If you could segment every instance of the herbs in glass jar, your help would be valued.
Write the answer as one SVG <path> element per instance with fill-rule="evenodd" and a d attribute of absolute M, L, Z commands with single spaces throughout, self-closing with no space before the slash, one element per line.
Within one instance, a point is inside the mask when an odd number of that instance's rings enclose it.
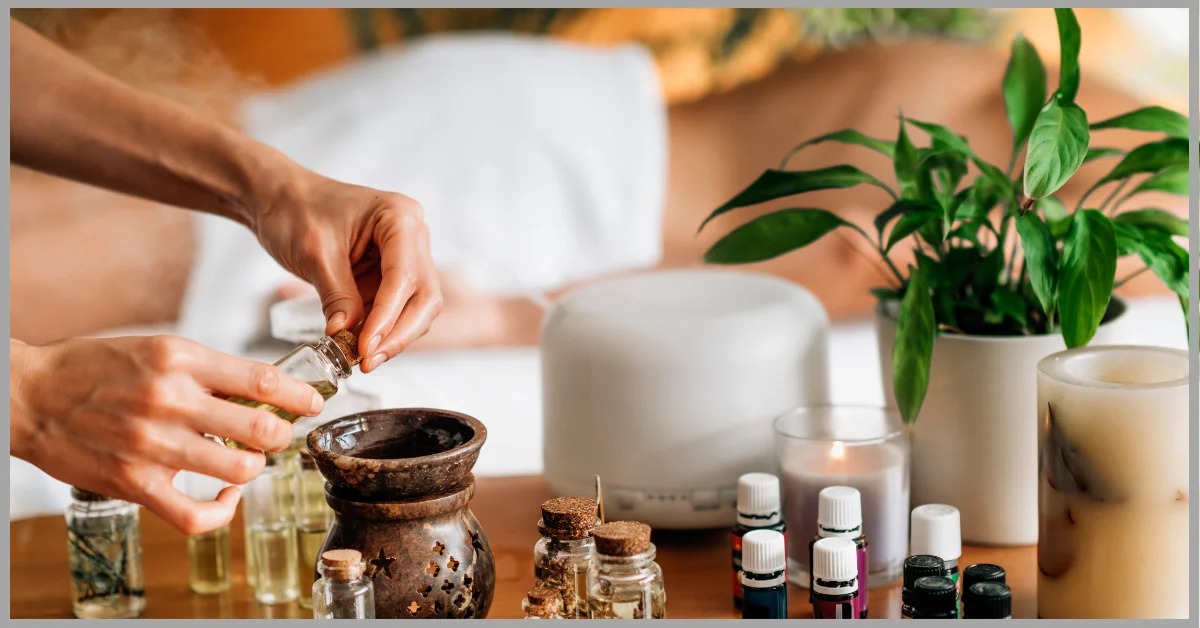
<path fill-rule="evenodd" d="M 73 487 L 72 492 L 73 502 L 65 513 L 74 615 L 88 619 L 113 618 L 133 618 L 141 615 L 145 608 L 138 509 L 135 505 Z"/>

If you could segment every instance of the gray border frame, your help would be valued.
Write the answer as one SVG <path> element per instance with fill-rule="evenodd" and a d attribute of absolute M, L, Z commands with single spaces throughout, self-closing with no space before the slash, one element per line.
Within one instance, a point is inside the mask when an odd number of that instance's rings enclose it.
<path fill-rule="evenodd" d="M 1195 267 L 1200 245 L 1200 152 L 1196 149 L 1200 136 L 1200 98 L 1197 91 L 1198 53 L 1200 49 L 1200 8 L 1193 2 L 1179 0 L 1174 2 L 1162 1 L 1153 4 L 1154 8 L 1189 8 L 1190 36 L 1190 138 L 1192 145 L 1190 164 L 1192 183 L 1190 194 L 1190 251 L 1193 268 L 1190 279 L 1190 332 L 1191 382 L 1190 411 L 1193 419 L 1200 419 L 1200 397 L 1197 386 L 1200 362 L 1200 326 L 1197 318 L 1200 313 L 1200 274 Z M 1200 594 L 1198 574 L 1198 548 L 1200 544 L 1200 528 L 1198 522 L 1197 488 L 1200 483 L 1196 456 L 1200 434 L 1194 423 L 1190 430 L 1190 455 L 1192 470 L 1190 486 L 1191 504 L 1191 534 L 1189 552 L 1191 559 L 1190 577 L 1192 588 L 1190 619 L 1167 622 L 1178 625 L 1193 625 L 1200 613 Z M 840 3 L 803 0 L 788 2 L 733 3 L 704 0 L 697 2 L 674 2 L 645 3 L 617 3 L 597 2 L 578 5 L 584 7 L 634 6 L 661 7 L 720 6 L 787 7 L 836 5 Z M 970 0 L 956 2 L 927 0 L 907 3 L 864 3 L 870 6 L 937 8 L 963 6 L 1007 8 L 1048 7 L 1076 4 L 1019 3 L 1008 0 L 989 2 Z M 10 329 L 10 249 L 9 202 L 4 205 L 3 240 L 3 277 L 5 310 L 0 320 L 5 329 Z M 440 6 L 457 8 L 506 7 L 515 4 L 461 0 L 457 2 L 422 2 L 419 6 Z M 10 108 L 9 32 L 5 31 L 3 37 L 4 107 L 7 112 Z M 144 7 L 167 6 L 189 7 L 194 6 L 232 7 L 218 0 L 201 0 L 189 3 L 170 0 L 156 3 L 142 2 L 136 4 Z M 321 7 L 329 5 L 309 0 L 295 2 L 256 2 L 253 7 Z M 44 2 L 35 4 L 17 3 L 8 7 L 71 7 L 94 6 L 87 2 Z M 12 574 L 6 569 L 0 576 L 0 598 L 11 614 L 9 581 Z M 548 2 L 543 0 L 514 3 L 525 7 L 557 7 L 574 5 L 570 2 Z M 10 529 L 5 529 L 0 537 L 5 558 L 10 556 Z M 1134 2 L 1120 3 L 1110 0 L 1086 5 L 1117 8 Z M 396 4 L 376 1 L 355 3 L 364 7 L 388 7 Z M 0 123 L 8 144 L 10 118 L 6 115 Z M 252 620 L 194 620 L 221 625 L 231 622 Z M 262 620 L 277 626 L 302 620 Z M 7 197 L 11 183 L 7 174 L 2 183 Z M 694 620 L 692 621 L 725 623 L 730 620 Z M 7 360 L 1 368 L 8 375 L 10 366 Z M 0 437 L 7 444 L 10 436 L 5 432 Z M 6 467 L 2 474 L 7 481 L 10 472 Z M 4 395 L 7 399 L 11 391 L 6 385 Z M 55 623 L 67 620 L 43 620 Z"/>

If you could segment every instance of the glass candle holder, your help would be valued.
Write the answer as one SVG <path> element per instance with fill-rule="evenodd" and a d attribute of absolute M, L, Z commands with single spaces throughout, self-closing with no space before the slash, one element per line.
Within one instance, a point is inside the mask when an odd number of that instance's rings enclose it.
<path fill-rule="evenodd" d="M 1187 618 L 1189 606 L 1189 357 L 1186 351 L 1155 347 L 1105 346 L 1070 350 L 1046 357 L 1038 366 L 1039 473 L 1038 616 L 1044 618 Z"/>
<path fill-rule="evenodd" d="M 817 535 L 818 493 L 827 486 L 848 486 L 859 490 L 862 502 L 863 530 L 868 542 L 868 587 L 884 586 L 900 577 L 907 550 L 909 526 L 909 445 L 899 416 L 881 407 L 861 406 L 815 406 L 795 410 L 778 417 L 774 423 L 776 460 L 782 489 L 784 518 L 789 532 L 788 553 L 788 579 L 795 585 L 808 588 L 810 583 L 809 542 Z"/>

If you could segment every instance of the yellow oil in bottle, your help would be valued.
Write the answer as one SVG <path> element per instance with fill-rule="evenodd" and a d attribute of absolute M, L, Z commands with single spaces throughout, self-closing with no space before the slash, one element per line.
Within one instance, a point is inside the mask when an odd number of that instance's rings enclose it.
<path fill-rule="evenodd" d="M 248 541 L 255 558 L 254 571 L 254 596 L 260 603 L 273 604 L 295 600 L 298 596 L 299 590 L 297 579 L 297 546 L 295 526 L 290 522 L 271 524 L 255 524 L 250 527 Z"/>
<path fill-rule="evenodd" d="M 315 580 L 315 570 L 320 557 L 320 553 L 328 532 L 324 527 L 313 529 L 302 526 L 297 528 L 298 554 L 298 578 L 300 594 L 298 600 L 302 608 L 312 609 L 312 600 L 311 593 Z"/>
<path fill-rule="evenodd" d="M 231 585 L 231 548 L 229 527 L 225 526 L 213 531 L 188 537 L 189 569 L 189 583 L 192 591 L 199 594 L 212 594 L 228 590 Z"/>
<path fill-rule="evenodd" d="M 227 401 L 256 409 L 266 410 L 293 424 L 303 417 L 299 415 L 285 411 L 269 404 L 239 397 L 222 397 Z M 338 385 L 334 382 L 324 381 L 306 382 L 311 386 L 321 395 L 324 400 L 328 400 L 338 392 Z M 249 449 L 248 447 L 232 439 L 226 438 L 222 440 L 226 446 L 237 449 Z"/>

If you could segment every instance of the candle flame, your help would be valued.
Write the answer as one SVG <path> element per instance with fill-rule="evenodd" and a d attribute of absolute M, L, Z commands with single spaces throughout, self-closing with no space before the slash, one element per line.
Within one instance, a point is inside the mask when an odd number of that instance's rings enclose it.
<path fill-rule="evenodd" d="M 832 446 L 830 454 L 832 458 L 837 459 L 843 459 L 845 451 L 843 443 L 839 441 L 835 441 Z"/>

